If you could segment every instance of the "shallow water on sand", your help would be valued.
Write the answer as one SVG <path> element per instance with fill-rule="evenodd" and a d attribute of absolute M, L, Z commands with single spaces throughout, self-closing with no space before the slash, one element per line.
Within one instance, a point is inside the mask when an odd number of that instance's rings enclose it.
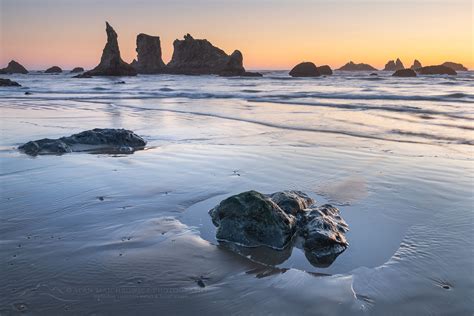
<path fill-rule="evenodd" d="M 38 74 L 7 76 L 21 83 L 23 88 L 0 88 L 1 133 L 0 146 L 0 280 L 0 314 L 27 312 L 34 314 L 157 313 L 187 314 L 197 310 L 210 314 L 226 313 L 249 314 L 400 314 L 471 315 L 474 311 L 473 150 L 473 73 L 462 73 L 456 77 L 393 78 L 383 73 L 374 78 L 365 73 L 344 74 L 314 79 L 292 79 L 280 72 L 268 72 L 264 78 L 229 79 L 210 76 L 139 76 L 135 78 L 72 79 L 69 75 Z M 328 267 L 307 259 L 298 247 L 279 252 L 261 248 L 238 254 L 215 241 L 215 230 L 206 212 L 227 196 L 252 189 L 267 193 L 288 189 L 303 190 L 319 202 L 337 205 L 350 228 L 347 236 L 350 246 Z M 77 153 L 60 156 L 27 157 L 14 148 L 31 139 L 60 137 L 95 127 L 129 128 L 149 141 L 147 148 L 132 155 L 114 155 Z"/>

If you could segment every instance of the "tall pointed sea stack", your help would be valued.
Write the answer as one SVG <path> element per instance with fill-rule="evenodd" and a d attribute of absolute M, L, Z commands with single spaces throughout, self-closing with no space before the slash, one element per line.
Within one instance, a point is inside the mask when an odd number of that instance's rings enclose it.
<path fill-rule="evenodd" d="M 164 71 L 165 65 L 162 59 L 162 55 L 160 37 L 158 36 L 153 36 L 141 33 L 137 37 L 136 42 L 137 60 L 132 61 L 132 65 L 138 73 L 143 74 L 150 74 L 163 73 Z"/>
<path fill-rule="evenodd" d="M 389 61 L 388 61 L 383 70 L 386 71 L 395 71 L 400 70 L 405 68 L 403 64 L 399 58 L 397 58 L 396 61 L 391 60 Z"/>
<path fill-rule="evenodd" d="M 410 69 L 415 70 L 420 69 L 418 68 L 422 68 L 422 64 L 416 59 L 415 59 L 412 66 L 411 65 Z"/>
<path fill-rule="evenodd" d="M 117 34 L 107 21 L 106 24 L 107 42 L 103 50 L 103 53 L 101 59 L 100 64 L 93 69 L 83 74 L 86 76 L 135 76 L 137 73 L 135 69 L 130 65 L 125 62 L 121 59 L 119 47 L 118 45 Z"/>

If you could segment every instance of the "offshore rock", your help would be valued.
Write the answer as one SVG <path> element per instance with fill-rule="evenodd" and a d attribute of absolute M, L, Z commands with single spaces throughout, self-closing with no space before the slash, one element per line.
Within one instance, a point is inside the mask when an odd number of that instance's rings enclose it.
<path fill-rule="evenodd" d="M 122 60 L 121 57 L 117 39 L 118 36 L 114 29 L 106 21 L 107 42 L 103 50 L 101 60 L 98 66 L 91 70 L 84 73 L 84 75 L 95 76 L 135 76 L 137 73 L 133 67 Z"/>
<path fill-rule="evenodd" d="M 318 69 L 314 63 L 310 62 L 304 62 L 297 64 L 289 73 L 290 76 L 295 77 L 318 77 L 321 75 Z"/>
<path fill-rule="evenodd" d="M 337 70 L 344 71 L 377 71 L 377 69 L 368 64 L 360 63 L 357 64 L 351 61 L 350 62 L 346 64 Z"/>
<path fill-rule="evenodd" d="M 164 73 L 165 65 L 162 59 L 162 55 L 160 37 L 158 36 L 153 36 L 141 33 L 137 35 L 136 42 L 137 60 L 132 61 L 132 65 L 136 70 L 140 74 L 153 74 Z"/>
<path fill-rule="evenodd" d="M 455 71 L 468 71 L 468 69 L 466 67 L 459 63 L 449 62 L 444 62 L 442 65 L 450 68 L 454 70 Z"/>
<path fill-rule="evenodd" d="M 451 68 L 441 65 L 436 65 L 434 66 L 428 66 L 422 67 L 418 69 L 417 70 L 418 73 L 424 75 L 457 75 L 457 72 Z"/>
<path fill-rule="evenodd" d="M 386 71 L 395 71 L 400 70 L 405 68 L 403 64 L 399 58 L 397 58 L 396 61 L 391 60 L 389 61 L 388 61 L 383 70 Z"/>
<path fill-rule="evenodd" d="M 51 67 L 44 71 L 46 72 L 43 73 L 62 73 L 62 69 L 60 67 L 56 66 L 53 66 Z"/>
<path fill-rule="evenodd" d="M 184 35 L 184 40 L 176 40 L 173 42 L 174 50 L 171 61 L 166 65 L 166 73 L 191 75 L 214 74 L 225 76 L 241 76 L 246 74 L 245 70 L 243 66 L 243 58 L 241 52 L 236 50 L 229 56 L 224 51 L 217 47 L 213 46 L 210 42 L 205 39 L 194 39 L 190 34 Z"/>
<path fill-rule="evenodd" d="M 17 82 L 13 81 L 9 79 L 0 78 L 0 87 L 21 87 L 21 85 Z"/>
<path fill-rule="evenodd" d="M 0 68 L 0 73 L 5 74 L 27 74 L 28 72 L 25 67 L 20 64 L 14 60 L 11 60 L 5 68 L 1 69 Z"/>
<path fill-rule="evenodd" d="M 317 67 L 318 70 L 321 75 L 332 75 L 333 73 L 333 72 L 329 65 L 325 65 Z"/>
<path fill-rule="evenodd" d="M 392 75 L 392 76 L 397 77 L 415 77 L 417 76 L 415 71 L 412 69 L 402 69 L 395 71 Z"/>
<path fill-rule="evenodd" d="M 412 66 L 409 68 L 416 71 L 417 69 L 422 68 L 422 66 L 421 62 L 416 59 L 415 59 Z"/>
<path fill-rule="evenodd" d="M 69 72 L 71 73 L 79 73 L 84 72 L 84 68 L 80 67 L 76 67 Z"/>

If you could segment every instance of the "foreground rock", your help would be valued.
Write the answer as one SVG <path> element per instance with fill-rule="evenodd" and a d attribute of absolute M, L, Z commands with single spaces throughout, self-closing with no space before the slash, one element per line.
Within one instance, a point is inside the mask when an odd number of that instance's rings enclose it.
<path fill-rule="evenodd" d="M 357 64 L 351 61 L 350 62 L 346 64 L 337 70 L 346 71 L 377 71 L 377 69 L 368 64 L 361 63 Z"/>
<path fill-rule="evenodd" d="M 71 78 L 92 78 L 94 77 L 90 75 L 85 73 L 81 73 L 81 74 L 76 75 Z"/>
<path fill-rule="evenodd" d="M 416 59 L 415 59 L 412 66 L 411 65 L 410 69 L 415 70 L 420 69 L 418 68 L 422 68 L 422 66 L 421 62 L 420 62 Z"/>
<path fill-rule="evenodd" d="M 446 66 L 440 65 L 436 65 L 434 66 L 428 66 L 422 67 L 418 69 L 417 70 L 418 73 L 424 75 L 457 75 L 456 71 Z"/>
<path fill-rule="evenodd" d="M 14 60 L 13 60 L 8 63 L 7 67 L 0 69 L 0 73 L 5 74 L 27 74 L 28 72 L 25 67 L 20 64 Z"/>
<path fill-rule="evenodd" d="M 399 58 L 397 58 L 396 61 L 391 60 L 389 61 L 388 61 L 383 70 L 386 71 L 395 71 L 400 70 L 405 68 L 403 64 Z"/>
<path fill-rule="evenodd" d="M 310 62 L 302 62 L 294 67 L 289 73 L 290 76 L 295 77 L 318 77 L 321 75 L 318 69 L 314 63 Z"/>
<path fill-rule="evenodd" d="M 415 71 L 412 69 L 402 69 L 395 71 L 392 75 L 392 76 L 397 77 L 415 77 L 417 76 Z"/>
<path fill-rule="evenodd" d="M 123 129 L 95 129 L 86 131 L 66 137 L 62 137 L 58 139 L 42 139 L 28 142 L 18 148 L 25 153 L 32 156 L 48 154 L 59 154 L 82 151 L 98 151 L 112 153 L 132 153 L 136 150 L 141 149 L 147 144 L 142 138 L 131 131 Z"/>
<path fill-rule="evenodd" d="M 338 209 L 329 205 L 316 206 L 314 200 L 302 192 L 298 191 L 286 191 L 265 195 L 255 191 L 248 191 L 227 198 L 214 208 L 209 211 L 213 223 L 217 228 L 216 237 L 219 241 L 235 243 L 241 246 L 251 247 L 264 246 L 279 249 L 285 249 L 295 235 L 303 239 L 304 250 L 312 257 L 321 258 L 332 256 L 332 260 L 349 245 L 344 235 L 348 230 L 347 225 L 340 216 Z"/>
<path fill-rule="evenodd" d="M 71 73 L 80 73 L 84 72 L 84 68 L 80 67 L 76 67 L 69 72 Z"/>
<path fill-rule="evenodd" d="M 17 82 L 13 81 L 9 79 L 0 78 L 0 87 L 4 87 L 8 86 L 15 87 L 20 87 L 21 85 Z"/>
<path fill-rule="evenodd" d="M 62 69 L 60 67 L 56 66 L 53 66 L 51 67 L 46 70 L 45 69 L 45 73 L 62 73 Z"/>
<path fill-rule="evenodd" d="M 333 72 L 329 65 L 325 65 L 317 67 L 318 70 L 321 75 L 332 75 L 333 73 Z"/>
<path fill-rule="evenodd" d="M 135 76 L 137 73 L 133 67 L 122 60 L 121 57 L 117 38 L 118 38 L 117 34 L 107 21 L 106 23 L 107 42 L 103 50 L 101 59 L 100 64 L 93 69 L 84 73 L 84 75 L 93 76 Z"/>
<path fill-rule="evenodd" d="M 135 68 L 138 73 L 143 74 L 153 74 L 164 73 L 165 65 L 162 59 L 162 55 L 160 37 L 158 36 L 153 36 L 141 33 L 137 36 L 136 41 L 137 60 L 134 60 L 131 65 Z"/>
<path fill-rule="evenodd" d="M 214 46 L 208 41 L 204 39 L 194 39 L 190 34 L 184 35 L 184 40 L 176 40 L 173 42 L 174 50 L 171 61 L 166 65 L 166 72 L 173 74 L 197 75 L 208 74 L 215 74 L 223 76 L 257 76 L 259 74 L 247 73 L 243 66 L 243 57 L 240 51 L 236 50 L 229 56 L 224 51 L 219 48 Z"/>
<path fill-rule="evenodd" d="M 468 71 L 468 69 L 466 67 L 459 63 L 449 62 L 444 62 L 442 65 L 450 68 L 454 70 L 455 71 Z"/>

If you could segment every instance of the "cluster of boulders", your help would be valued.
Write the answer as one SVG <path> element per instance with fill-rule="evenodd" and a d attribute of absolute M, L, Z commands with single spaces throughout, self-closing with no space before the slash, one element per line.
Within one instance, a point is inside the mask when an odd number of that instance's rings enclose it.
<path fill-rule="evenodd" d="M 18 149 L 23 152 L 32 156 L 52 154 L 60 154 L 83 151 L 97 151 L 109 153 L 120 153 L 127 154 L 132 153 L 136 150 L 143 149 L 146 144 L 145 140 L 130 130 L 120 129 L 101 129 L 97 128 L 95 129 L 86 131 L 66 137 L 62 137 L 58 139 L 51 139 L 47 138 L 28 142 L 18 147 Z"/>
<path fill-rule="evenodd" d="M 216 234 L 216 239 L 222 242 L 229 242 L 248 247 L 265 246 L 276 249 L 284 249 L 291 246 L 293 241 L 299 237 L 302 241 L 303 250 L 319 258 L 330 258 L 334 259 L 347 248 L 348 244 L 345 235 L 349 228 L 341 216 L 338 209 L 330 205 L 317 206 L 314 200 L 301 191 L 284 191 L 266 195 L 255 191 L 248 191 L 230 197 L 224 200 L 218 205 L 209 211 L 213 224 L 217 227 Z"/>

